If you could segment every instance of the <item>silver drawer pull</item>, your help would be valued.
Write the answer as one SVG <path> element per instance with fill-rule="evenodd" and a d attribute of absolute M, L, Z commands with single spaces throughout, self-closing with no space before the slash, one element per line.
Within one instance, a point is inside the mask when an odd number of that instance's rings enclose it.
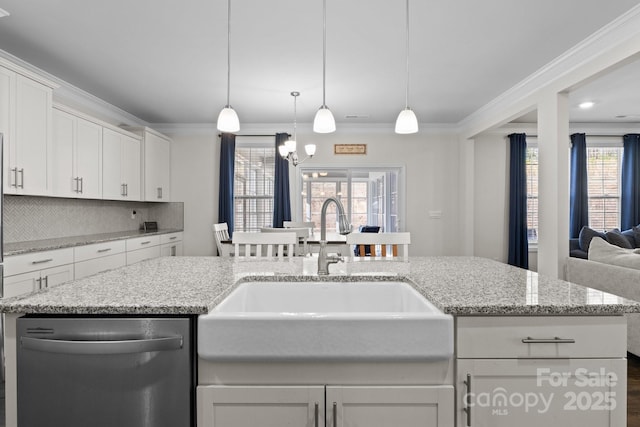
<path fill-rule="evenodd" d="M 98 253 L 102 253 L 107 252 L 112 250 L 112 248 L 103 248 L 105 249 L 101 249 L 97 250 Z"/>
<path fill-rule="evenodd" d="M 171 237 L 170 236 L 169 240 L 174 240 L 178 238 L 175 236 Z"/>
<path fill-rule="evenodd" d="M 530 344 L 531 343 L 548 343 L 552 344 L 571 343 L 575 343 L 575 339 L 565 339 L 557 337 L 555 337 L 551 339 L 539 339 L 530 337 L 526 337 L 528 338 L 522 339 L 522 343 Z"/>
<path fill-rule="evenodd" d="M 31 264 L 40 264 L 50 262 L 54 260 L 51 258 L 47 259 L 34 261 L 33 260 Z"/>
<path fill-rule="evenodd" d="M 151 241 L 144 241 L 139 244 L 144 245 L 151 243 Z"/>
<path fill-rule="evenodd" d="M 315 402 L 314 409 L 314 427 L 319 427 L 319 403 L 317 402 Z"/>
<path fill-rule="evenodd" d="M 337 427 L 337 403 L 335 402 L 333 402 L 333 427 Z"/>

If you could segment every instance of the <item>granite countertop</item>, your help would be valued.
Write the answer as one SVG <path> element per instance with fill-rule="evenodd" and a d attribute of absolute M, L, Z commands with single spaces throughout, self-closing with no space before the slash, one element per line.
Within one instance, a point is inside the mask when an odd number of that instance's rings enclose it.
<path fill-rule="evenodd" d="M 70 282 L 26 296 L 0 301 L 0 311 L 10 313 L 75 314 L 147 314 L 151 315 L 204 314 L 216 306 L 241 282 L 255 280 L 294 281 L 328 280 L 344 280 L 356 283 L 360 280 L 407 280 L 422 294 L 446 313 L 457 315 L 618 315 L 627 312 L 640 312 L 640 304 L 607 293 L 559 280 L 546 278 L 535 273 L 483 258 L 467 257 L 411 257 L 409 262 L 367 260 L 337 264 L 330 267 L 331 275 L 320 278 L 315 274 L 317 259 L 312 257 L 277 260 L 253 260 L 213 257 L 161 257 Z"/>
<path fill-rule="evenodd" d="M 164 234 L 183 231 L 182 229 L 161 229 L 155 232 L 145 232 L 141 230 L 132 230 L 119 232 L 85 235 L 51 239 L 8 243 L 4 243 L 4 256 L 9 256 L 42 251 L 59 249 L 78 246 L 137 237 L 151 235 Z"/>

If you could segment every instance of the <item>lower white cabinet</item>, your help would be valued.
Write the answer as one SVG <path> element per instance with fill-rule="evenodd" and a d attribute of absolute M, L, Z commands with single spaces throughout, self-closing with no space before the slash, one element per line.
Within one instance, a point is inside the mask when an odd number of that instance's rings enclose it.
<path fill-rule="evenodd" d="M 157 258 L 161 256 L 160 245 L 155 245 L 157 246 L 152 246 L 141 249 L 131 251 L 127 251 L 126 256 L 126 264 L 129 265 L 133 264 L 150 259 Z"/>
<path fill-rule="evenodd" d="M 224 386 L 213 385 L 197 387 L 197 426 L 202 427 L 230 427 L 254 425 L 276 426 L 339 427 L 384 427 L 391 426 L 416 427 L 433 426 L 441 427 L 454 425 L 454 393 L 453 386 L 279 386 Z"/>
<path fill-rule="evenodd" d="M 626 348 L 626 322 L 624 316 L 548 316 L 492 317 L 457 317 L 456 410 L 458 427 L 565 426 L 626 427 L 627 371 Z"/>
<path fill-rule="evenodd" d="M 41 289 L 53 287 L 74 279 L 74 268 L 73 264 L 64 265 L 10 276 L 4 278 L 4 298 L 8 298 L 27 294 Z"/>
<path fill-rule="evenodd" d="M 173 243 L 161 244 L 161 255 L 159 256 L 182 256 L 183 254 L 183 243 L 181 242 L 177 242 Z"/>
<path fill-rule="evenodd" d="M 6 257 L 4 269 L 4 290 L 3 297 L 7 298 L 22 295 L 45 288 L 55 286 L 74 279 L 73 248 L 55 250 L 38 252 Z"/>
<path fill-rule="evenodd" d="M 80 279 L 88 276 L 124 266 L 126 265 L 126 253 L 120 253 L 101 257 L 83 261 L 76 262 L 74 266 L 75 272 L 75 279 Z"/>

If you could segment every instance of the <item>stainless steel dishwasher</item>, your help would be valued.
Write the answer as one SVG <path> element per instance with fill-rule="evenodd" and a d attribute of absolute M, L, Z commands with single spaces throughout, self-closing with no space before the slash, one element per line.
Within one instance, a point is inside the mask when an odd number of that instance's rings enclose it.
<path fill-rule="evenodd" d="M 129 427 L 170 427 L 193 426 L 194 383 L 193 379 L 192 320 L 188 318 L 35 317 L 19 317 L 17 324 L 18 348 L 17 352 L 18 396 L 18 427 L 56 426 Z"/>

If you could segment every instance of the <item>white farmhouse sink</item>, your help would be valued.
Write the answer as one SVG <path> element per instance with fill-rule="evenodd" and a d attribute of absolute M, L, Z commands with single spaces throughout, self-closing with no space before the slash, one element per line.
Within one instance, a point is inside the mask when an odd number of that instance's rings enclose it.
<path fill-rule="evenodd" d="M 219 305 L 208 314 L 200 316 L 198 322 L 198 355 L 204 359 L 226 361 L 285 360 L 375 361 L 390 360 L 413 360 L 446 359 L 453 355 L 453 317 L 443 313 L 405 282 L 250 282 L 241 284 Z"/>

